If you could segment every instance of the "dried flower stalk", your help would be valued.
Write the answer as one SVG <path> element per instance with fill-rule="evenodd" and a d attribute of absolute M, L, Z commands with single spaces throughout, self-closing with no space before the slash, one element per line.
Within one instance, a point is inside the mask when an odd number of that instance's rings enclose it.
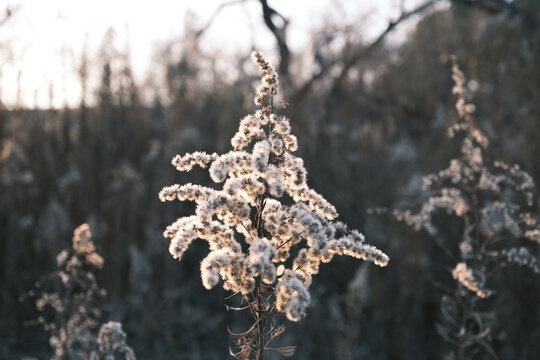
<path fill-rule="evenodd" d="M 222 279 L 224 288 L 242 296 L 245 306 L 238 308 L 251 311 L 254 319 L 253 328 L 240 334 L 231 333 L 241 351 L 231 354 L 239 359 L 247 359 L 252 355 L 261 360 L 265 349 L 272 350 L 286 356 L 292 356 L 295 347 L 271 348 L 269 343 L 285 330 L 275 319 L 275 314 L 283 314 L 291 321 L 298 321 L 303 317 L 310 302 L 309 287 L 313 276 L 318 273 L 320 262 L 330 262 L 334 255 L 348 255 L 384 266 L 388 263 L 387 255 L 365 242 L 363 235 L 335 219 L 339 216 L 336 209 L 322 196 L 307 185 L 303 159 L 292 155 L 298 149 L 297 139 L 292 133 L 288 118 L 275 114 L 276 105 L 275 98 L 278 92 L 278 75 L 260 53 L 254 52 L 251 56 L 261 70 L 261 82 L 254 102 L 260 109 L 241 120 L 238 132 L 231 139 L 233 150 L 222 155 L 199 152 L 174 157 L 172 163 L 180 171 L 190 171 L 195 165 L 209 169 L 210 178 L 216 183 L 224 183 L 221 190 L 192 184 L 174 185 L 163 188 L 159 195 L 162 201 L 180 200 L 197 202 L 195 215 L 180 218 L 165 230 L 164 235 L 171 240 L 169 250 L 174 257 L 180 260 L 194 239 L 203 239 L 209 242 L 210 252 L 201 263 L 202 284 L 209 289 L 217 285 Z"/>
<path fill-rule="evenodd" d="M 451 160 L 448 168 L 424 177 L 424 188 L 431 194 L 418 211 L 395 209 L 390 212 L 397 220 L 405 222 L 417 231 L 423 229 L 435 237 L 440 236 L 440 230 L 433 220 L 440 212 L 454 215 L 460 219 L 463 227 L 458 249 L 452 249 L 440 242 L 446 253 L 451 255 L 456 264 L 451 274 L 458 284 L 453 294 L 444 296 L 441 305 L 443 321 L 438 327 L 438 331 L 455 349 L 448 357 L 460 360 L 471 358 L 472 354 L 483 352 L 496 356 L 491 344 L 495 314 L 486 302 L 495 291 L 488 288 L 490 278 L 499 270 L 511 263 L 527 267 L 535 273 L 540 273 L 540 262 L 532 249 L 538 245 L 540 232 L 536 217 L 524 210 L 533 204 L 534 182 L 528 173 L 520 169 L 518 165 L 508 165 L 496 160 L 492 167 L 484 161 L 484 151 L 488 145 L 488 139 L 474 124 L 472 114 L 476 108 L 465 100 L 465 79 L 453 56 L 452 77 L 455 83 L 452 91 L 457 97 L 456 107 L 458 118 L 448 131 L 449 137 L 460 136 L 462 140 L 460 156 Z M 375 212 L 382 213 L 387 209 L 376 209 Z M 458 259 L 454 254 L 458 250 Z"/>

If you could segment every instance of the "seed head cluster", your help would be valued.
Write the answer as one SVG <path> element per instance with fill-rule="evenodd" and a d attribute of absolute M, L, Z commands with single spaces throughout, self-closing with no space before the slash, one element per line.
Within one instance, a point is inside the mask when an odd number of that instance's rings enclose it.
<path fill-rule="evenodd" d="M 97 340 L 98 344 L 98 349 L 90 356 L 90 360 L 113 360 L 117 359 L 128 360 L 135 360 L 136 358 L 134 352 L 126 343 L 126 335 L 122 328 L 122 323 L 110 321 L 103 324 L 100 329 Z"/>
<path fill-rule="evenodd" d="M 459 359 L 464 353 L 473 354 L 487 349 L 492 338 L 490 329 L 494 327 L 495 315 L 477 306 L 496 292 L 488 288 L 493 274 L 511 264 L 522 266 L 538 274 L 540 269 L 540 262 L 537 256 L 539 250 L 540 228 L 536 215 L 527 211 L 533 204 L 534 183 L 530 175 L 518 166 L 496 161 L 492 164 L 485 161 L 485 152 L 489 141 L 473 121 L 474 106 L 466 101 L 464 88 L 465 78 L 453 57 L 452 76 L 455 83 L 453 92 L 457 97 L 456 107 L 458 118 L 449 128 L 448 135 L 462 139 L 459 156 L 451 160 L 447 168 L 424 177 L 424 188 L 430 194 L 417 211 L 395 209 L 390 212 L 397 220 L 405 222 L 417 231 L 423 229 L 435 237 L 439 237 L 439 242 L 455 262 L 451 277 L 458 283 L 453 297 L 443 296 L 442 306 L 443 324 L 438 329 L 445 339 L 458 347 Z M 444 236 L 439 217 L 445 213 L 459 219 L 461 235 L 457 242 L 459 249 L 452 249 L 440 240 Z M 376 209 L 375 212 L 386 212 L 386 209 Z M 451 231 L 451 238 L 456 235 Z"/>
<path fill-rule="evenodd" d="M 102 360 L 116 359 L 135 360 L 135 355 L 133 351 L 126 343 L 126 334 L 122 331 L 120 323 L 109 322 L 102 325 L 98 336 L 97 331 L 101 312 L 97 305 L 98 301 L 105 296 L 105 291 L 98 286 L 95 271 L 104 267 L 104 259 L 97 253 L 92 237 L 92 233 L 89 225 L 85 223 L 75 229 L 71 247 L 60 252 L 57 256 L 57 262 L 58 270 L 46 278 L 52 282 L 36 283 L 40 294 L 36 301 L 36 308 L 44 315 L 37 318 L 51 334 L 49 342 L 54 351 L 53 360 L 69 359 L 79 359 Z M 54 317 L 48 319 L 49 309 L 53 309 Z M 54 291 L 44 291 L 48 288 Z"/>
<path fill-rule="evenodd" d="M 451 160 L 448 168 L 424 177 L 424 188 L 431 193 L 418 212 L 407 210 L 393 210 L 393 215 L 399 220 L 405 222 L 416 230 L 424 229 L 434 236 L 438 236 L 438 230 L 431 217 L 440 209 L 463 219 L 463 236 L 459 248 L 462 261 L 454 268 L 453 277 L 466 288 L 474 292 L 480 297 L 485 297 L 489 292 L 480 289 L 474 279 L 473 273 L 480 275 L 486 271 L 483 258 L 490 263 L 505 262 L 525 266 L 538 273 L 538 260 L 527 248 L 538 242 L 540 232 L 538 222 L 534 215 L 524 210 L 533 204 L 534 183 L 532 177 L 516 164 L 510 165 L 497 160 L 491 166 L 484 161 L 484 151 L 488 145 L 488 140 L 473 122 L 472 114 L 474 107 L 465 100 L 463 85 L 466 80 L 453 57 L 452 75 L 455 85 L 452 92 L 458 96 L 456 107 L 459 116 L 457 120 L 450 128 L 449 136 L 462 135 L 461 156 Z M 384 208 L 375 210 L 383 213 Z M 510 241 L 502 242 L 499 237 Z"/>
<path fill-rule="evenodd" d="M 214 188 L 191 184 L 166 186 L 159 194 L 161 201 L 181 200 L 196 202 L 195 215 L 180 218 L 165 229 L 164 236 L 171 240 L 169 249 L 173 257 L 180 260 L 194 239 L 203 239 L 209 243 L 210 253 L 201 263 L 202 284 L 209 289 L 217 285 L 222 279 L 225 290 L 247 294 L 254 291 L 257 280 L 275 288 L 276 308 L 294 322 L 300 320 L 310 302 L 309 288 L 312 276 L 318 273 L 320 262 L 329 262 L 334 255 L 348 255 L 384 266 L 389 262 L 387 255 L 367 243 L 360 233 L 335 220 L 338 216 L 336 209 L 320 194 L 309 187 L 303 160 L 293 154 L 298 148 L 297 138 L 292 134 L 289 119 L 274 113 L 274 98 L 277 94 L 278 76 L 260 53 L 253 53 L 252 57 L 261 69 L 261 82 L 254 101 L 260 109 L 241 120 L 238 130 L 231 140 L 233 150 L 221 155 L 198 152 L 174 157 L 172 163 L 180 171 L 189 171 L 196 165 L 208 169 L 211 179 L 218 184 L 223 184 L 220 190 Z"/>
<path fill-rule="evenodd" d="M 452 272 L 452 277 L 468 289 L 474 292 L 478 297 L 483 298 L 487 296 L 485 291 L 482 290 L 478 282 L 474 277 L 473 273 L 471 269 L 467 267 L 466 263 L 460 261 L 455 267 Z"/>

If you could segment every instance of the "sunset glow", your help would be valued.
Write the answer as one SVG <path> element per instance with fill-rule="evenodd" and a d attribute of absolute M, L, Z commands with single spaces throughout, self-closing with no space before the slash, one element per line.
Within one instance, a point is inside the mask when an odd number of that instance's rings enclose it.
<path fill-rule="evenodd" d="M 196 25 L 201 27 L 207 23 L 223 0 L 187 1 L 158 0 L 151 2 L 115 1 L 97 0 L 90 2 L 63 0 L 40 1 L 36 0 L 19 0 L 8 3 L 16 10 L 12 18 L 0 31 L 1 57 L 0 99 L 8 107 L 19 105 L 30 107 L 61 107 L 65 105 L 74 106 L 80 102 L 81 91 L 76 71 L 79 66 L 84 52 L 95 58 L 106 32 L 111 28 L 115 33 L 115 42 L 120 50 L 129 53 L 136 80 L 142 82 L 151 66 L 156 47 L 165 42 L 181 38 L 190 14 L 195 16 Z M 290 20 L 288 37 L 293 51 L 301 51 L 309 44 L 314 18 L 324 18 L 327 22 L 336 17 L 345 22 L 360 17 L 365 21 L 366 34 L 376 34 L 396 12 L 392 5 L 397 2 L 392 0 L 375 5 L 368 0 L 356 1 L 350 0 L 341 2 L 341 8 L 336 8 L 332 0 L 311 0 L 279 1 L 270 2 L 281 13 Z M 263 51 L 273 52 L 274 39 L 262 22 L 260 4 L 254 0 L 223 7 L 208 30 L 201 45 L 206 50 L 218 50 L 223 54 L 232 56 L 240 51 L 249 52 L 252 43 Z M 96 72 L 91 70 L 90 81 Z"/>

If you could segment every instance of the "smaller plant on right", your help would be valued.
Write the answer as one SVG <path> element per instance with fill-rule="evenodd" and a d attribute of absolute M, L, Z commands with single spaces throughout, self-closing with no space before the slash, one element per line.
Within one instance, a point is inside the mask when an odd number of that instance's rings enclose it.
<path fill-rule="evenodd" d="M 537 257 L 540 241 L 540 230 L 535 216 L 526 210 L 533 205 L 534 182 L 530 175 L 517 165 L 509 165 L 499 161 L 489 164 L 484 161 L 484 152 L 488 146 L 488 139 L 475 125 L 473 119 L 474 106 L 465 100 L 464 85 L 465 79 L 453 56 L 452 77 L 455 83 L 453 92 L 457 97 L 456 109 L 459 117 L 448 130 L 448 136 L 462 139 L 460 155 L 451 160 L 448 168 L 424 177 L 424 188 L 430 195 L 418 211 L 397 209 L 390 211 L 394 218 L 404 222 L 418 231 L 423 229 L 436 238 L 441 232 L 435 221 L 441 210 L 460 219 L 462 226 L 459 249 L 451 249 L 444 245 L 448 254 L 458 253 L 451 275 L 457 282 L 456 288 L 443 297 L 441 303 L 442 322 L 437 325 L 437 330 L 446 341 L 453 345 L 453 351 L 445 355 L 446 359 L 470 359 L 477 354 L 486 353 L 497 357 L 491 343 L 496 317 L 495 311 L 491 308 L 489 299 L 495 294 L 497 286 L 491 281 L 494 274 L 508 265 L 513 264 L 526 267 L 536 274 L 540 274 L 540 262 Z M 378 208 L 379 213 L 387 211 Z"/>

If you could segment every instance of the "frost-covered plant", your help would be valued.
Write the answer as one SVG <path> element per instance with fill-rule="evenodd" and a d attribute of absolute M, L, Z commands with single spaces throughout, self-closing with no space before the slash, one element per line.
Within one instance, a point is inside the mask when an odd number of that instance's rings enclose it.
<path fill-rule="evenodd" d="M 457 289 L 452 294 L 443 296 L 441 308 L 444 321 L 437 328 L 444 339 L 455 346 L 455 352 L 448 355 L 448 359 L 469 359 L 478 352 L 486 352 L 496 357 L 491 344 L 493 327 L 496 317 L 495 311 L 490 308 L 486 300 L 496 292 L 490 288 L 497 286 L 489 281 L 497 271 L 509 264 L 525 266 L 535 273 L 540 273 L 539 259 L 534 256 L 540 243 L 540 231 L 534 215 L 524 210 L 532 205 L 534 184 L 532 178 L 517 165 L 508 165 L 498 161 L 491 166 L 484 161 L 484 151 L 488 145 L 487 137 L 474 125 L 472 115 L 475 107 L 466 101 L 463 86 L 465 79 L 453 57 L 452 77 L 455 83 L 453 90 L 458 99 L 456 105 L 458 119 L 448 130 L 449 137 L 462 136 L 461 155 L 451 160 L 448 168 L 424 177 L 424 187 L 430 194 L 419 211 L 403 210 L 393 210 L 392 214 L 398 220 L 405 222 L 417 231 L 424 229 L 434 237 L 441 236 L 441 231 L 436 224 L 434 215 L 442 211 L 458 217 L 462 223 L 462 232 L 454 268 L 450 273 L 457 283 Z M 447 253 L 455 253 L 454 249 L 445 246 Z"/>
<path fill-rule="evenodd" d="M 48 281 L 37 283 L 39 294 L 36 304 L 37 309 L 44 314 L 39 319 L 51 335 L 49 341 L 54 353 L 53 360 L 73 359 L 87 360 L 92 359 L 134 359 L 134 357 L 110 357 L 111 352 L 102 352 L 106 347 L 103 339 L 107 340 L 108 329 L 115 326 L 104 324 L 98 338 L 96 333 L 99 323 L 100 311 L 96 305 L 99 299 L 105 296 L 105 291 L 99 288 L 94 272 L 102 268 L 104 263 L 103 259 L 96 251 L 89 225 L 85 223 L 75 229 L 71 248 L 61 251 L 57 256 L 57 262 L 58 270 L 48 276 Z M 106 354 L 99 358 L 101 353 Z"/>
<path fill-rule="evenodd" d="M 171 163 L 180 171 L 190 171 L 195 166 L 208 167 L 211 180 L 224 186 L 220 189 L 191 184 L 167 186 L 159 194 L 161 201 L 194 201 L 196 205 L 195 215 L 180 218 L 165 229 L 164 236 L 171 239 L 169 251 L 179 261 L 193 240 L 204 239 L 209 243 L 210 253 L 201 263 L 201 274 L 203 286 L 210 290 L 222 280 L 224 289 L 240 295 L 246 305 L 238 309 L 250 310 L 254 320 L 253 328 L 241 334 L 231 333 L 240 349 L 234 356 L 239 359 L 247 359 L 252 355 L 261 360 L 265 349 L 273 350 L 286 356 L 292 355 L 295 347 L 269 348 L 270 341 L 281 334 L 284 328 L 276 323 L 274 314 L 283 314 L 291 321 L 298 321 L 303 317 L 310 302 L 309 288 L 313 276 L 318 273 L 320 262 L 331 262 L 333 255 L 347 255 L 370 261 L 384 267 L 389 259 L 383 252 L 366 243 L 362 234 L 335 219 L 339 216 L 335 208 L 322 196 L 308 186 L 303 160 L 293 155 L 297 148 L 297 138 L 291 134 L 290 120 L 273 112 L 277 108 L 278 76 L 260 53 L 254 52 L 252 57 L 262 71 L 262 84 L 258 87 L 255 102 L 259 110 L 241 120 L 238 132 L 231 139 L 233 150 L 222 155 L 196 152 L 174 157 Z"/>

